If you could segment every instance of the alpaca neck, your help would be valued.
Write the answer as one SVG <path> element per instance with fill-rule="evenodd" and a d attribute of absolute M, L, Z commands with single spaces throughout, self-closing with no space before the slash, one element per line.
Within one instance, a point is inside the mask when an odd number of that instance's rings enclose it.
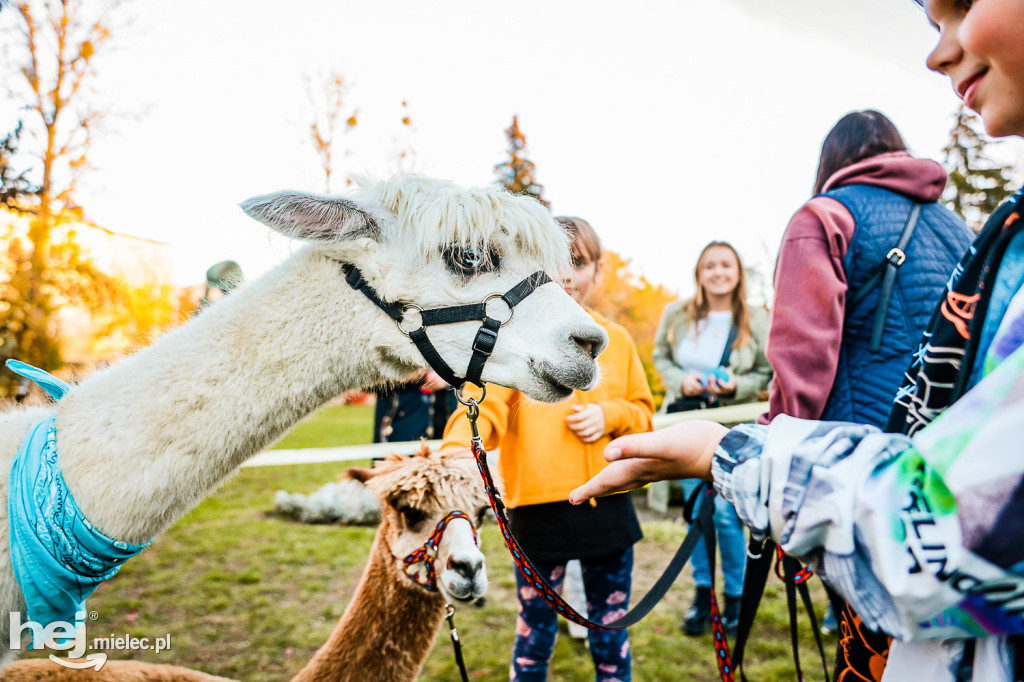
<path fill-rule="evenodd" d="M 373 545 L 370 559 L 354 596 L 326 643 L 319 649 L 307 665 L 293 678 L 292 682 L 354 681 L 363 682 L 369 678 L 399 682 L 415 680 L 432 646 L 435 633 L 444 616 L 444 603 L 439 593 L 427 591 L 414 583 L 399 571 L 384 539 L 387 529 L 382 526 Z"/>
<path fill-rule="evenodd" d="M 117 539 L 139 543 L 159 533 L 199 501 L 235 469 L 329 399 L 345 391 L 399 378 L 409 370 L 384 351 L 394 337 L 393 324 L 344 281 L 337 264 L 307 250 L 290 259 L 275 271 L 223 300 L 153 344 L 73 388 L 57 406 L 58 442 L 62 472 L 84 513 L 97 528 Z"/>

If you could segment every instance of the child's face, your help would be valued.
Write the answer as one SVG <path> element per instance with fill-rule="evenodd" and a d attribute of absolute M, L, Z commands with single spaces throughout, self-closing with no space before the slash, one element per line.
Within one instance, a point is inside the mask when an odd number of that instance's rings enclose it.
<path fill-rule="evenodd" d="M 930 22 L 940 33 L 939 42 L 927 58 L 928 68 L 950 77 L 954 89 L 967 106 L 982 116 L 987 132 L 993 136 L 1024 135 L 1024 40 L 1020 30 L 1024 23 L 1024 0 L 925 0 L 925 8 Z"/>
<path fill-rule="evenodd" d="M 565 290 L 580 304 L 585 304 L 600 278 L 600 268 L 598 263 L 592 262 L 586 262 L 564 273 L 562 279 Z"/>

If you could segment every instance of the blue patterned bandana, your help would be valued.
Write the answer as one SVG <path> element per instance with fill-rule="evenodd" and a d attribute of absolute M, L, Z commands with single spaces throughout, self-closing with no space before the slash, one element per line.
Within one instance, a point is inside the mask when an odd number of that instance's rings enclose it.
<path fill-rule="evenodd" d="M 124 561 L 136 555 L 150 543 L 133 544 L 112 540 L 91 526 L 77 505 L 59 469 L 57 456 L 55 418 L 51 416 L 35 425 L 14 458 L 9 481 L 8 506 L 12 560 L 15 576 L 27 603 L 27 620 L 37 623 L 43 628 L 56 621 L 62 621 L 80 628 L 85 618 L 85 599 L 104 581 L 115 575 Z M 9 359 L 6 364 L 9 369 L 36 382 L 58 401 L 70 386 L 40 369 Z"/>

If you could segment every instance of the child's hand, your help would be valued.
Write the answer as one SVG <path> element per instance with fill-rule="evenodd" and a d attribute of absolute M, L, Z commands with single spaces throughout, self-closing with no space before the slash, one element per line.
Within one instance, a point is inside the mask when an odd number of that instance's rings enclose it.
<path fill-rule="evenodd" d="M 605 435 L 606 421 L 602 406 L 596 404 L 587 405 L 573 405 L 574 414 L 566 418 L 567 426 L 583 443 L 589 443 L 598 440 Z"/>
<path fill-rule="evenodd" d="M 569 502 L 579 504 L 591 498 L 611 493 L 634 489 L 652 481 L 671 479 L 696 478 L 711 480 L 711 463 L 715 448 L 729 429 L 714 422 L 694 420 L 680 423 L 655 432 L 628 435 L 614 440 L 606 446 L 604 456 L 611 463 L 587 482 L 570 493 Z"/>

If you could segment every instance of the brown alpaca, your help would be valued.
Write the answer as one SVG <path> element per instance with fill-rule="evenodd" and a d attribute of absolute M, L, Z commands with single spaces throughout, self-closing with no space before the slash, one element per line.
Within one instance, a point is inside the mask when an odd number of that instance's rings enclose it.
<path fill-rule="evenodd" d="M 476 525 L 489 507 L 473 459 L 464 452 L 431 453 L 425 448 L 416 456 L 410 458 L 393 455 L 373 469 L 350 468 L 349 475 L 367 484 L 381 500 L 383 517 L 368 562 L 354 596 L 328 639 L 291 682 L 364 682 L 368 680 L 415 681 L 433 644 L 434 636 L 445 615 L 445 602 L 466 604 L 482 596 L 487 586 L 484 559 L 475 542 L 475 532 L 464 518 L 453 518 L 440 536 L 435 562 L 437 591 L 429 591 L 421 583 L 429 577 L 423 563 L 415 563 L 411 569 L 419 582 L 414 582 L 404 569 L 403 559 L 425 544 L 443 518 L 455 509 L 467 513 Z M 3 682 L 72 682 L 82 680 L 110 682 L 226 682 L 223 678 L 176 666 L 128 661 L 109 661 L 100 671 L 66 669 L 44 658 L 12 662 L 3 672 Z"/>

